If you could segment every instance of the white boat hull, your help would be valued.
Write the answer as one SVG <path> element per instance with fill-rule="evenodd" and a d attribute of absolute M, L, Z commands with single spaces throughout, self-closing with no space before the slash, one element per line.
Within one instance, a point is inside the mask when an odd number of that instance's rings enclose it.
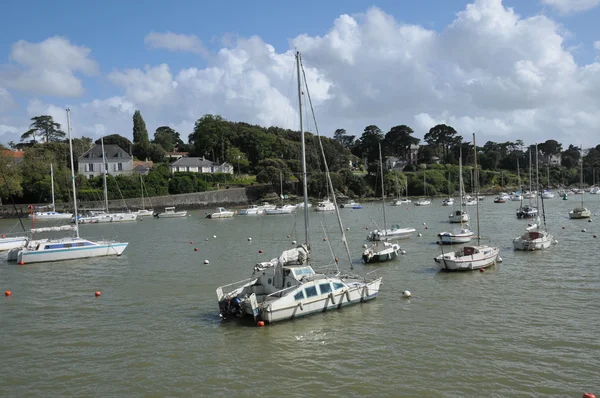
<path fill-rule="evenodd" d="M 154 213 L 152 209 L 141 209 L 134 213 L 135 214 L 139 217 L 142 216 L 153 216 Z"/>
<path fill-rule="evenodd" d="M 400 199 L 402 200 L 397 200 L 391 205 L 398 206 L 402 206 L 404 204 L 408 204 L 413 202 L 409 199 Z"/>
<path fill-rule="evenodd" d="M 155 217 L 158 218 L 181 218 L 186 217 L 187 213 L 187 211 L 179 211 L 181 212 L 167 213 L 159 213 L 155 214 Z"/>
<path fill-rule="evenodd" d="M 467 243 L 471 241 L 474 234 L 471 230 L 470 232 L 453 233 L 447 232 L 443 232 L 437 235 L 441 239 L 438 241 L 442 244 L 458 244 Z"/>
<path fill-rule="evenodd" d="M 95 216 L 88 216 L 80 217 L 78 221 L 79 224 L 95 224 L 100 223 L 123 222 L 132 222 L 137 220 L 137 213 L 114 213 L 112 214 L 106 214 Z"/>
<path fill-rule="evenodd" d="M 22 250 L 18 253 L 17 262 L 26 264 L 44 262 L 48 262 L 68 260 L 94 257 L 109 256 L 120 256 L 129 243 L 121 243 L 99 242 L 90 246 L 74 247 L 42 250 L 38 251 L 34 250 Z M 86 240 L 74 240 L 74 242 L 80 241 L 83 242 Z"/>
<path fill-rule="evenodd" d="M 264 212 L 265 215 L 277 215 L 290 214 L 297 208 L 292 206 L 293 207 L 287 207 L 272 209 L 266 209 Z"/>
<path fill-rule="evenodd" d="M 467 223 L 470 221 L 470 217 L 468 213 L 463 213 L 461 214 L 450 214 L 449 217 L 449 222 L 452 223 Z"/>
<path fill-rule="evenodd" d="M 20 236 L 16 237 L 12 237 L 0 238 L 0 251 L 4 251 L 22 247 L 26 244 L 27 239 L 28 238 L 23 236 Z"/>
<path fill-rule="evenodd" d="M 478 251 L 476 253 L 469 255 L 460 255 L 458 251 L 442 254 L 436 257 L 435 260 L 440 269 L 451 271 L 471 271 L 486 268 L 495 264 L 499 255 L 499 250 L 497 247 L 481 246 L 476 246 Z M 459 251 L 463 251 L 469 247 L 465 247 Z"/>
<path fill-rule="evenodd" d="M 29 218 L 34 220 L 34 222 L 46 222 L 63 221 L 67 221 L 71 220 L 73 216 L 72 214 L 68 214 L 48 212 L 49 213 L 39 213 L 29 214 Z"/>
<path fill-rule="evenodd" d="M 515 250 L 530 251 L 542 250 L 545 249 L 550 248 L 554 240 L 552 235 L 548 234 L 544 234 L 544 235 L 534 239 L 529 238 L 531 237 L 519 236 L 513 240 L 513 246 Z"/>
<path fill-rule="evenodd" d="M 215 213 L 209 214 L 208 213 L 207 218 L 216 219 L 225 218 L 229 218 L 233 217 L 234 213 L 231 211 L 229 212 Z"/>
<path fill-rule="evenodd" d="M 584 209 L 580 211 L 570 211 L 569 213 L 569 217 L 572 219 L 579 219 L 590 218 L 591 216 L 591 211 L 587 209 Z"/>
<path fill-rule="evenodd" d="M 416 229 L 412 228 L 398 228 L 396 229 L 389 229 L 386 231 L 375 230 L 370 233 L 367 238 L 368 240 L 377 241 L 395 240 L 406 239 L 410 238 L 415 231 L 416 233 Z"/>

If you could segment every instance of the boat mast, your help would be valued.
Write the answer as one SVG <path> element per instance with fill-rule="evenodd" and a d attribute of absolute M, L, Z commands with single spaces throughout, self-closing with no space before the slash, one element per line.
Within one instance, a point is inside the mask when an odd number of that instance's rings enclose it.
<path fill-rule="evenodd" d="M 142 174 L 140 174 L 140 183 L 141 187 L 142 205 L 142 209 L 145 210 L 144 195 L 144 190 L 143 183 Z"/>
<path fill-rule="evenodd" d="M 381 144 L 379 141 L 379 157 L 380 165 L 381 177 L 382 209 L 383 214 L 384 228 L 386 239 L 387 241 L 387 225 L 386 221 L 385 204 L 384 183 L 384 177 L 382 159 L 381 148 Z"/>
<path fill-rule="evenodd" d="M 536 155 L 535 159 L 536 163 L 536 191 L 539 191 L 539 173 L 538 154 L 538 146 L 536 142 L 535 147 Z M 537 192 L 536 195 L 536 206 L 539 210 L 539 199 L 541 195 L 541 192 Z M 538 214 L 538 222 L 539 220 L 539 212 Z"/>
<path fill-rule="evenodd" d="M 477 233 L 477 238 L 478 246 L 480 243 L 480 223 L 479 206 L 478 177 L 477 154 L 477 149 L 476 144 L 475 133 L 473 133 L 474 158 L 474 185 L 476 201 L 477 201 L 476 206 L 476 211 Z"/>
<path fill-rule="evenodd" d="M 54 189 L 53 170 L 53 166 L 51 162 L 50 166 L 51 172 L 51 183 L 52 201 L 52 210 L 55 211 L 55 202 L 54 195 L 55 197 Z"/>
<path fill-rule="evenodd" d="M 75 225 L 76 229 L 76 235 L 79 239 L 78 216 L 77 206 L 76 189 L 75 179 L 74 172 L 74 167 L 73 152 L 71 135 L 70 116 L 70 109 L 68 108 L 66 109 L 67 117 L 67 126 L 69 142 L 70 152 L 71 171 L 72 187 L 73 194 L 74 212 Z"/>
<path fill-rule="evenodd" d="M 301 58 L 300 52 L 296 51 L 296 58 L 297 76 L 298 84 L 298 91 L 300 130 L 301 144 L 302 166 L 302 179 L 304 203 L 305 238 L 305 244 L 309 246 L 309 224 L 308 205 L 307 182 L 307 177 L 305 153 L 305 139 L 303 123 L 302 108 L 302 83 L 300 70 Z"/>
<path fill-rule="evenodd" d="M 104 191 L 105 207 L 107 214 L 109 211 L 108 201 L 107 188 L 107 183 L 106 178 L 107 172 L 104 145 L 103 141 L 103 137 L 101 137 L 102 162 L 103 166 L 103 181 Z"/>
<path fill-rule="evenodd" d="M 584 206 L 584 201 L 583 182 L 583 149 L 581 145 L 580 154 L 580 176 L 581 204 L 582 209 Z"/>
<path fill-rule="evenodd" d="M 464 189 L 462 171 L 462 147 L 460 148 L 459 163 L 459 192 L 460 200 L 459 198 L 460 219 L 461 231 L 463 228 L 463 218 L 462 214 L 463 200 Z"/>
<path fill-rule="evenodd" d="M 517 162 L 518 180 L 518 190 L 520 198 L 520 208 L 521 210 L 523 206 L 522 204 L 523 200 L 523 196 L 522 187 L 520 176 L 520 170 L 519 161 L 517 158 Z"/>

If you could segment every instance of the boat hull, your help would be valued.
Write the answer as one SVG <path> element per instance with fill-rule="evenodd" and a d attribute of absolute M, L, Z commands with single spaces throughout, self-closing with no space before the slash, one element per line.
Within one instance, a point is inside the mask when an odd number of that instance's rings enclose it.
<path fill-rule="evenodd" d="M 414 232 L 417 230 L 413 228 L 401 228 L 399 229 L 387 230 L 386 232 L 374 230 L 368 237 L 367 236 L 368 240 L 377 241 L 396 240 L 407 239 L 411 237 Z"/>
<path fill-rule="evenodd" d="M 452 244 L 458 244 L 467 243 L 471 241 L 474 234 L 472 232 L 470 233 L 455 234 L 447 232 L 443 232 L 437 235 L 440 238 L 438 243 L 451 245 Z"/>
<path fill-rule="evenodd" d="M 100 223 L 123 222 L 132 222 L 137 220 L 137 213 L 116 213 L 114 214 L 108 214 L 96 216 L 89 216 L 81 217 L 77 220 L 79 224 L 93 224 Z"/>
<path fill-rule="evenodd" d="M 33 263 L 58 261 L 107 256 L 120 256 L 128 245 L 128 243 L 101 243 L 94 246 L 75 247 L 59 249 L 52 249 L 40 251 L 27 251 L 23 250 L 18 253 L 17 262 L 27 264 Z"/>
<path fill-rule="evenodd" d="M 390 261 L 398 257 L 398 253 L 400 249 L 399 245 L 393 244 L 380 250 L 377 250 L 377 247 L 373 247 L 366 249 L 363 253 L 362 257 L 364 262 L 368 264 L 384 262 Z"/>
<path fill-rule="evenodd" d="M 550 248 L 553 242 L 553 238 L 551 234 L 547 236 L 542 238 L 534 239 L 524 239 L 521 237 L 515 238 L 513 241 L 513 246 L 515 250 L 528 251 L 532 251 L 541 250 L 545 249 Z"/>
<path fill-rule="evenodd" d="M 450 271 L 471 271 L 486 268 L 496 264 L 499 254 L 499 249 L 496 247 L 478 247 L 479 252 L 472 255 L 457 256 L 455 252 L 443 254 L 438 256 L 434 259 L 438 265 L 440 269 Z"/>
<path fill-rule="evenodd" d="M 22 247 L 26 244 L 27 238 L 28 237 L 21 236 L 19 237 L 1 238 L 0 241 L 0 251 L 4 251 L 18 248 Z"/>

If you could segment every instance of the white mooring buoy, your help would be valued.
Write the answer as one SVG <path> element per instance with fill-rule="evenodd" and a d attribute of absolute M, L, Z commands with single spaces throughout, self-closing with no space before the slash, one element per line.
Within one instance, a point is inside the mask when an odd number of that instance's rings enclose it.
<path fill-rule="evenodd" d="M 402 297 L 406 298 L 410 298 L 412 295 L 410 291 L 406 290 L 402 292 Z"/>

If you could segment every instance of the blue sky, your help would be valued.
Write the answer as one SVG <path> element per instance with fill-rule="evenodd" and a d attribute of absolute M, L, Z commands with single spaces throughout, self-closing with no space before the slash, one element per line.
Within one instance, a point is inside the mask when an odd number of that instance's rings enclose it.
<path fill-rule="evenodd" d="M 178 84 L 177 93 L 183 89 L 177 74 L 195 69 L 207 72 L 208 67 L 227 73 L 233 62 L 244 62 L 244 73 L 260 70 L 260 53 L 244 47 L 239 41 L 257 35 L 263 45 L 273 45 L 276 56 L 283 57 L 292 46 L 302 42 L 300 35 L 316 40 L 337 31 L 336 22 L 345 13 L 358 23 L 358 35 L 366 35 L 381 27 L 376 15 L 363 16 L 374 8 L 393 21 L 394 27 L 411 26 L 439 35 L 439 41 L 446 44 L 443 32 L 459 37 L 457 32 L 470 32 L 460 40 L 467 44 L 477 36 L 467 23 L 485 30 L 485 26 L 472 18 L 452 28 L 458 13 L 464 13 L 471 2 L 474 9 L 490 8 L 498 18 L 510 18 L 509 7 L 528 25 L 526 34 L 519 28 L 512 32 L 487 32 L 490 47 L 494 48 L 496 38 L 501 42 L 503 50 L 520 54 L 521 60 L 511 58 L 511 64 L 493 71 L 480 68 L 469 70 L 450 54 L 438 58 L 430 54 L 424 65 L 444 64 L 445 71 L 430 70 L 431 93 L 439 93 L 446 86 L 459 84 L 448 65 L 459 64 L 461 84 L 467 86 L 475 79 L 490 87 L 483 87 L 489 95 L 494 95 L 494 81 L 513 79 L 506 70 L 517 65 L 529 65 L 547 86 L 553 75 L 543 57 L 529 59 L 527 52 L 556 51 L 556 47 L 544 50 L 546 33 L 535 39 L 535 24 L 540 24 L 539 32 L 549 32 L 561 37 L 560 49 L 583 71 L 586 66 L 594 65 L 600 52 L 593 46 L 600 38 L 595 26 L 600 18 L 599 0 L 569 0 L 581 4 L 580 9 L 564 10 L 568 0 L 483 0 L 463 1 L 455 0 L 385 1 L 369 2 L 350 0 L 287 2 L 276 1 L 244 2 L 147 1 L 143 4 L 129 1 L 79 2 L 71 1 L 42 1 L 20 2 L 0 6 L 0 90 L 12 105 L 0 106 L 0 141 L 5 142 L 24 126 L 36 110 L 48 110 L 49 114 L 68 105 L 88 110 L 79 120 L 88 135 L 108 130 L 130 129 L 125 125 L 112 123 L 102 108 L 90 113 L 85 104 L 119 97 L 125 113 L 139 107 L 154 128 L 164 123 L 188 130 L 193 123 L 195 109 L 173 111 L 168 104 L 157 106 L 157 95 L 171 95 L 172 88 Z M 472 93 L 453 91 L 423 100 L 422 106 L 373 118 L 372 122 L 385 129 L 396 123 L 392 115 L 404 112 L 402 123 L 417 126 L 416 131 L 422 136 L 427 121 L 453 121 L 469 135 L 471 128 L 497 139 L 521 135 L 525 127 L 520 125 L 524 112 L 533 109 L 555 114 L 542 97 L 537 104 L 482 106 Z M 28 69 L 11 57 L 13 45 L 21 40 L 37 45 L 52 37 L 63 37 L 69 45 L 90 50 L 84 58 L 94 61 L 97 67 L 95 72 L 73 71 L 72 75 L 81 82 L 83 90 L 75 95 L 61 91 L 24 89 L 7 78 L 6 70 L 16 73 Z M 331 130 L 338 125 L 359 133 L 362 125 L 370 124 L 367 117 L 355 117 L 334 105 L 344 102 L 339 91 L 352 79 L 337 81 L 337 67 L 344 64 L 344 55 L 330 61 L 327 56 L 339 50 L 333 40 L 323 40 L 305 53 L 306 66 L 314 66 L 315 80 L 327 83 L 322 100 L 323 111 L 337 118 L 325 116 L 325 124 Z M 249 93 L 242 95 L 243 84 L 229 88 L 247 109 L 238 112 L 239 100 L 234 104 L 216 90 L 206 95 L 215 97 L 205 111 L 222 113 L 232 121 L 259 112 L 269 113 L 268 104 L 248 104 Z M 150 32 L 194 35 L 203 43 L 209 55 L 151 47 L 143 42 Z M 134 76 L 126 71 L 137 70 L 139 79 L 153 80 L 146 68 L 155 68 L 165 64 L 172 79 L 146 102 L 139 92 L 156 90 L 149 81 L 140 81 L 138 87 L 125 81 Z M 584 127 L 591 133 L 597 122 L 582 115 L 580 121 L 564 120 L 564 126 L 548 133 L 546 126 L 539 131 L 569 140 L 570 133 L 564 129 Z M 415 59 L 421 59 L 418 46 L 409 48 L 401 41 L 410 36 L 399 35 L 396 43 L 383 43 L 380 52 L 394 52 L 394 44 Z M 243 60 L 217 59 L 216 54 L 224 49 L 244 51 Z M 382 72 L 356 68 L 355 74 L 369 86 L 370 72 L 376 82 Z M 454 109 L 446 103 L 434 104 L 439 98 L 456 95 L 455 101 L 467 101 L 463 109 Z M 273 83 L 274 77 L 265 72 L 270 87 L 258 89 L 287 96 L 287 92 Z M 487 132 L 477 120 L 493 121 L 501 132 Z M 276 123 L 277 118 L 267 116 L 248 121 L 261 124 Z M 389 90 L 406 90 L 406 84 L 396 78 Z M 514 46 L 501 39 L 506 34 L 515 36 Z M 573 78 L 596 82 L 586 69 L 586 76 Z M 344 93 L 357 107 L 360 99 L 348 95 L 350 89 Z M 351 39 L 346 38 L 341 45 L 352 47 Z M 347 68 L 339 71 L 350 73 L 354 65 L 346 64 Z M 381 39 L 385 42 L 388 31 L 382 28 Z M 61 61 L 68 70 L 70 60 L 66 57 Z M 375 83 L 376 91 L 381 95 L 383 86 Z M 354 58 L 368 52 L 359 48 Z M 490 55 L 472 54 L 475 60 Z M 520 48 L 523 40 L 530 40 L 527 46 Z M 420 85 L 411 92 L 428 88 Z M 204 111 L 199 106 L 197 118 Z M 535 86 L 535 97 L 541 88 Z M 496 16 L 487 18 L 492 24 Z M 276 95 L 272 101 L 281 102 Z M 198 81 L 207 84 L 205 77 Z"/>

